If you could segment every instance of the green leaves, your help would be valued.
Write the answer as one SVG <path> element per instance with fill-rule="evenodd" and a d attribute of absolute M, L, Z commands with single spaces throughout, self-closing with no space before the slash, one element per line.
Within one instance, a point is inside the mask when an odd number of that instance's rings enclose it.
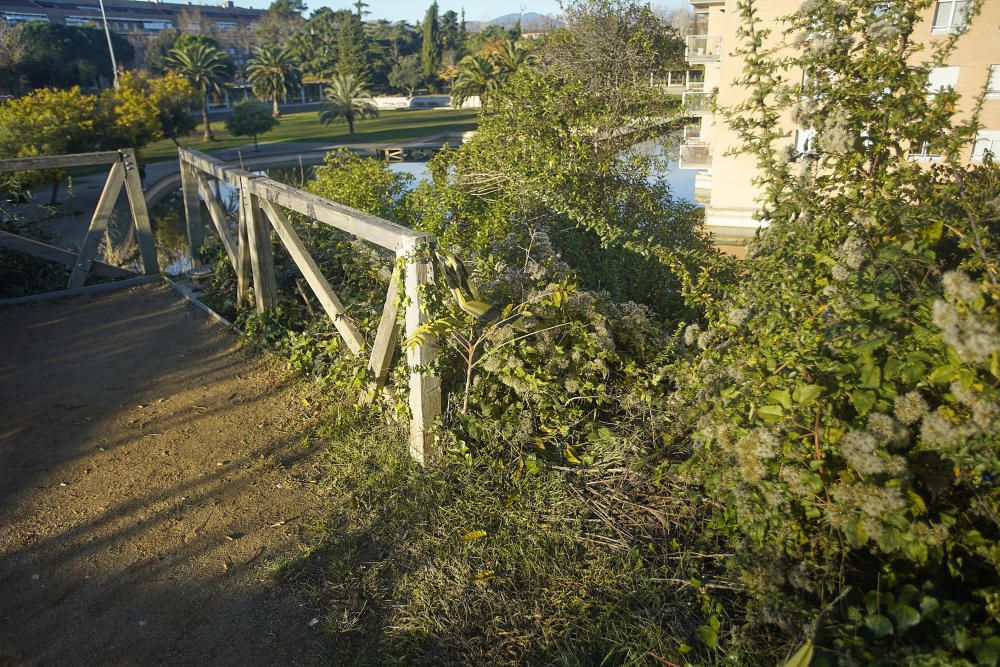
<path fill-rule="evenodd" d="M 719 617 L 715 614 L 711 614 L 706 624 L 699 626 L 696 630 L 696 635 L 702 643 L 706 645 L 709 649 L 714 649 L 718 647 L 718 634 L 721 624 Z"/>
<path fill-rule="evenodd" d="M 893 625 L 889 618 L 880 614 L 871 614 L 865 620 L 865 624 L 875 637 L 883 637 L 893 633 Z"/>
<path fill-rule="evenodd" d="M 784 411 L 781 405 L 764 405 L 759 408 L 757 412 L 758 416 L 766 423 L 774 423 L 780 421 L 784 415 Z"/>
<path fill-rule="evenodd" d="M 821 386 L 811 384 L 801 385 L 796 387 L 792 395 L 792 399 L 799 405 L 804 407 L 810 405 L 818 399 L 823 390 Z"/>
<path fill-rule="evenodd" d="M 856 390 L 850 393 L 849 398 L 851 403 L 860 415 L 864 416 L 869 412 L 874 405 L 877 399 L 875 392 L 870 390 Z"/>
<path fill-rule="evenodd" d="M 918 624 L 921 619 L 921 614 L 911 606 L 903 604 L 899 604 L 889 607 L 889 614 L 895 619 L 898 632 L 902 634 L 908 629 Z"/>

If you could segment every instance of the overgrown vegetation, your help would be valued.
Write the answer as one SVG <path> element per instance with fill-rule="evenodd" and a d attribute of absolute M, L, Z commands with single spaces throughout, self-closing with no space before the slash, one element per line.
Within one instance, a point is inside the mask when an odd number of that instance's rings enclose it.
<path fill-rule="evenodd" d="M 677 112 L 637 83 L 650 78 L 621 73 L 612 58 L 589 58 L 584 76 L 572 49 L 605 47 L 590 32 L 619 36 L 623 53 L 665 29 L 629 2 L 576 3 L 569 29 L 548 41 L 537 69 L 521 71 L 497 89 L 474 141 L 434 159 L 431 180 L 416 186 L 374 162 L 334 153 L 309 187 L 315 193 L 430 232 L 465 259 L 481 292 L 497 306 L 498 316 L 486 322 L 465 313 L 443 288 L 429 295 L 433 318 L 423 333 L 440 337 L 447 409 L 439 430 L 442 459 L 427 472 L 413 469 L 390 418 L 400 405 L 348 406 L 328 425 L 330 520 L 312 533 L 307 551 L 283 570 L 327 604 L 326 629 L 352 661 L 376 664 L 776 664 L 802 645 L 816 648 L 812 664 L 996 665 L 1000 660 L 1000 566 L 997 475 L 1000 419 L 1000 170 L 993 162 L 963 166 L 977 121 L 955 119 L 956 93 L 926 94 L 929 66 L 946 61 L 954 39 L 923 53 L 911 36 L 929 2 L 809 1 L 786 23 L 797 48 L 778 55 L 750 0 L 741 3 L 748 102 L 727 115 L 762 167 L 763 215 L 769 222 L 743 261 L 724 258 L 712 249 L 691 206 L 675 200 L 657 178 L 657 159 L 627 149 L 674 126 Z M 282 306 L 264 318 L 242 315 L 252 341 L 283 351 L 293 367 L 354 396 L 368 385 L 365 369 L 344 354 L 331 326 L 297 289 L 294 268 L 278 251 Z M 371 337 L 392 262 L 327 229 L 298 221 L 300 231 L 363 332 Z M 780 119 L 793 106 L 797 123 L 817 130 L 816 149 L 805 156 L 789 152 Z M 910 153 L 926 141 L 942 159 L 933 165 L 912 162 Z M 636 91 L 602 89 L 601 78 L 636 82 Z M 232 298 L 231 276 L 219 274 L 218 295 Z M 648 71 L 664 62 L 653 56 L 633 61 Z M 788 82 L 785 72 L 808 72 L 805 85 Z"/>

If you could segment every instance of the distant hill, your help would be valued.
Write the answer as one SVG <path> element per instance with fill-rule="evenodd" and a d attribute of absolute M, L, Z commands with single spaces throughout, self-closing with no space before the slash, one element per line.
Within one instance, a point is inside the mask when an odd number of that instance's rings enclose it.
<path fill-rule="evenodd" d="M 556 18 L 535 12 L 526 12 L 522 13 L 510 13 L 485 22 L 479 21 L 467 21 L 467 28 L 473 32 L 478 32 L 491 25 L 495 25 L 510 29 L 514 27 L 520 19 L 522 32 L 539 32 L 551 30 L 562 26 L 563 22 Z"/>

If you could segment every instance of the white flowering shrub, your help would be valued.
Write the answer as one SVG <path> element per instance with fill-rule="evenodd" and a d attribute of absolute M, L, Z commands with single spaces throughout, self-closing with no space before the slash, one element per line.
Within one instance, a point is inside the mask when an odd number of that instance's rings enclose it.
<path fill-rule="evenodd" d="M 680 387 L 672 402 L 691 436 L 693 455 L 683 469 L 689 481 L 727 504 L 719 523 L 743 549 L 733 568 L 755 594 L 761 618 L 780 627 L 795 643 L 813 639 L 826 660 L 841 664 L 998 664 L 1000 649 L 1000 425 L 1000 170 L 993 163 L 964 167 L 976 121 L 954 121 L 955 92 L 926 95 L 927 67 L 946 58 L 953 39 L 932 52 L 921 51 L 912 37 L 919 16 L 930 2 L 807 1 L 788 23 L 797 54 L 782 60 L 765 50 L 766 35 L 755 15 L 755 2 L 742 2 L 749 102 L 731 111 L 733 124 L 763 167 L 764 217 L 769 221 L 731 285 L 722 286 L 703 323 L 684 332 L 691 355 L 676 367 Z M 794 105 L 799 121 L 818 130 L 816 149 L 810 156 L 782 156 L 781 110 Z M 933 166 L 909 161 L 907 152 L 927 141 L 943 159 Z M 783 81 L 783 72 L 800 67 L 808 73 L 806 88 Z"/>

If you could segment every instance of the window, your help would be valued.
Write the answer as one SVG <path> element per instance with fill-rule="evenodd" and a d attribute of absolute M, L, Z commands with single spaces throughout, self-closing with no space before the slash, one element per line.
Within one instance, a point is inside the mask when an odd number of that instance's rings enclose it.
<path fill-rule="evenodd" d="M 953 32 L 964 27 L 967 23 L 968 13 L 971 4 L 970 0 L 938 0 L 933 20 L 932 33 L 939 34 L 945 34 Z"/>
<path fill-rule="evenodd" d="M 796 131 L 796 151 L 799 156 L 814 153 L 814 144 L 816 133 L 815 129 L 805 129 Z"/>
<path fill-rule="evenodd" d="M 994 64 L 990 66 L 989 75 L 986 93 L 986 97 L 990 99 L 1000 99 L 1000 64 Z"/>
<path fill-rule="evenodd" d="M 932 94 L 940 92 L 946 88 L 956 88 L 958 82 L 960 67 L 936 67 L 931 69 L 928 78 L 928 92 Z"/>
<path fill-rule="evenodd" d="M 930 142 L 926 141 L 921 143 L 919 148 L 915 150 L 911 150 L 908 155 L 908 159 L 912 161 L 928 161 L 938 159 L 942 156 L 937 153 L 933 153 L 929 151 Z"/>
<path fill-rule="evenodd" d="M 996 159 L 1000 159 L 1000 130 L 982 130 L 977 136 L 972 156 L 972 161 L 982 161 L 988 152 Z"/>

